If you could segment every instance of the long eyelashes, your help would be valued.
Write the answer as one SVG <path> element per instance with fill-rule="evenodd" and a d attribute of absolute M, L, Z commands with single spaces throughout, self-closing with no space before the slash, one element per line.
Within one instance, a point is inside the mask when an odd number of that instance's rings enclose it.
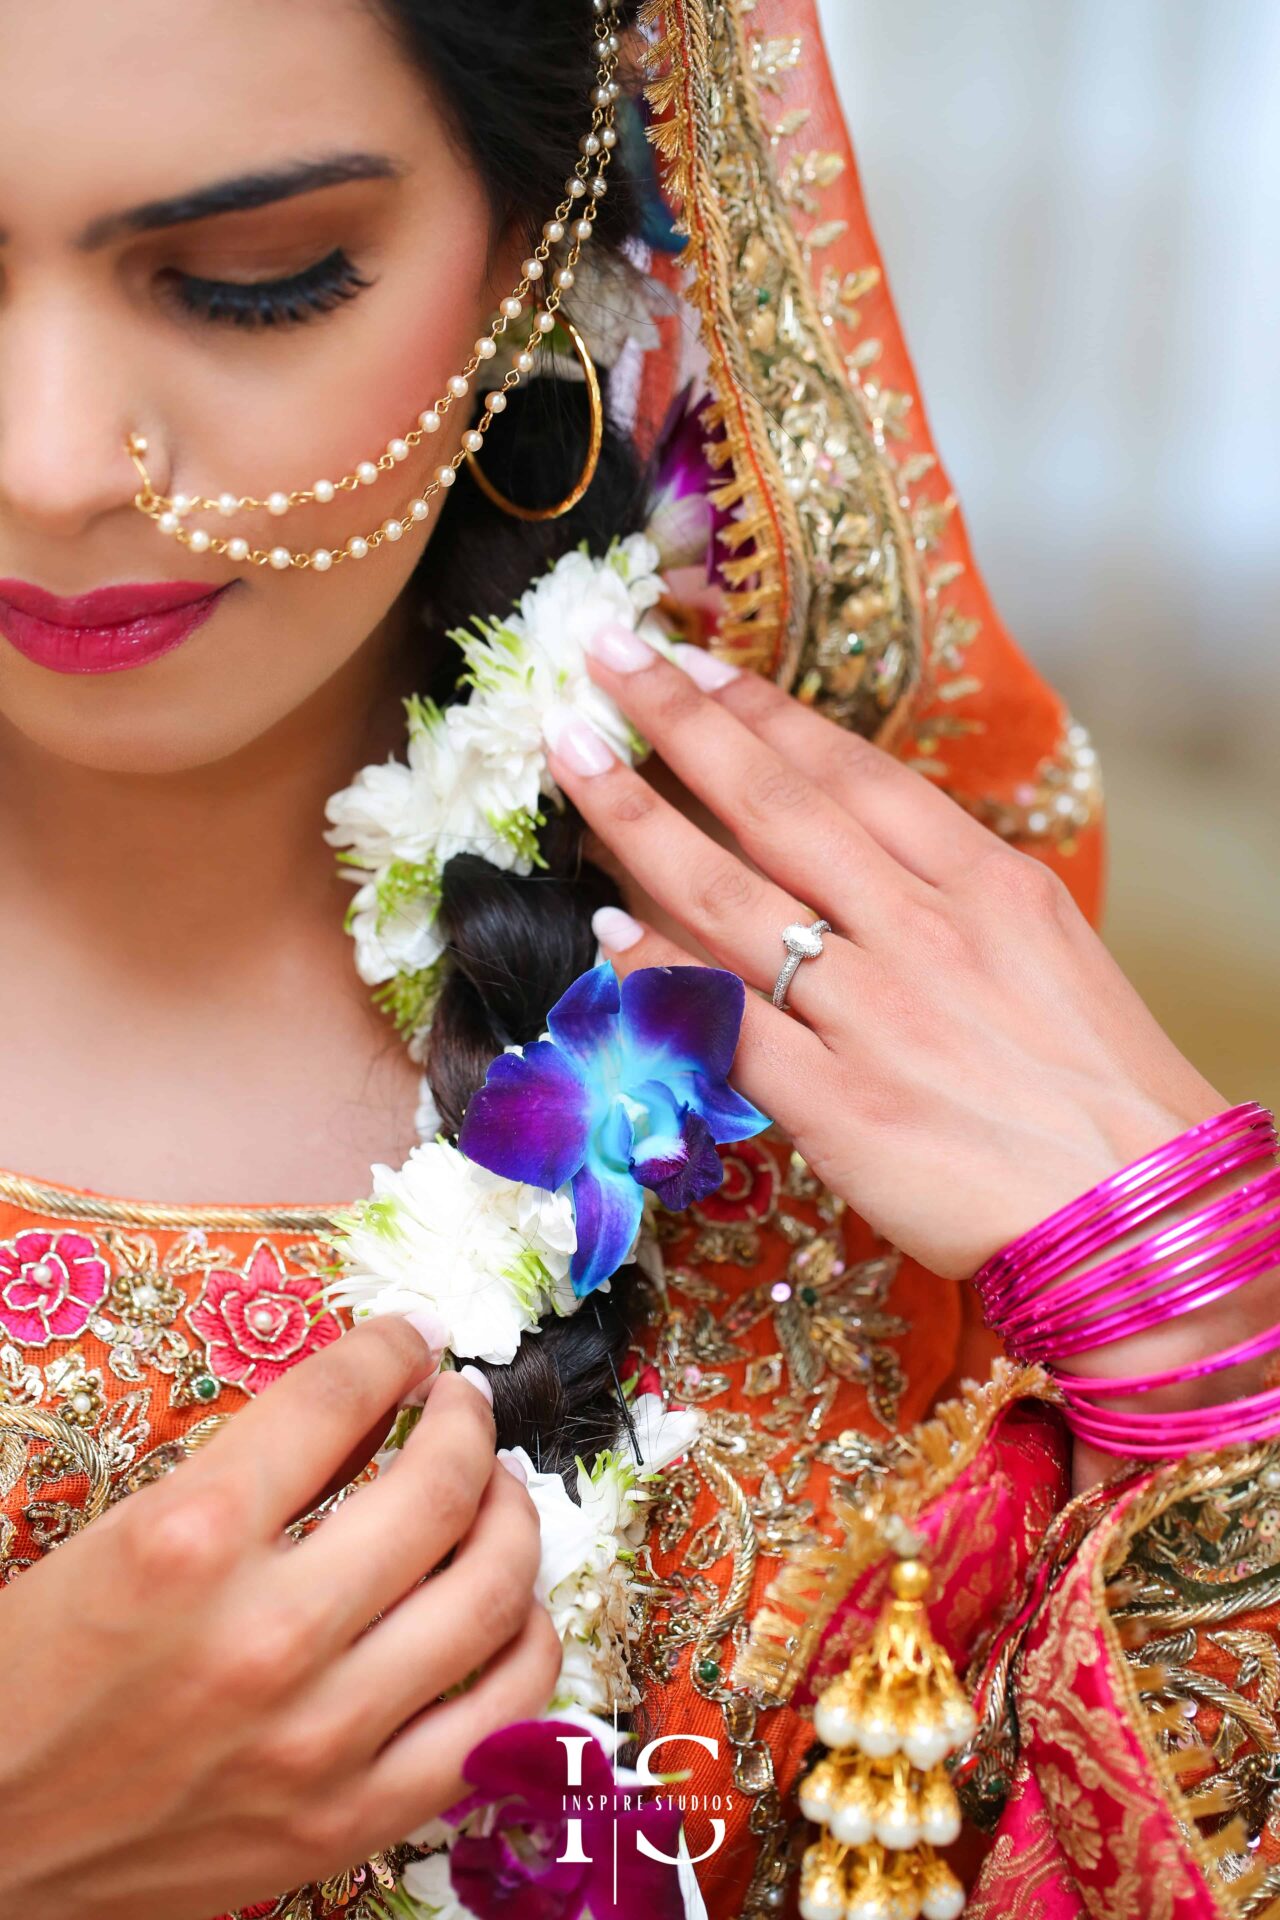
<path fill-rule="evenodd" d="M 325 258 L 288 277 L 272 281 L 245 283 L 217 281 L 174 271 L 167 275 L 174 293 L 184 308 L 205 320 L 250 328 L 301 324 L 351 299 L 372 283 L 361 274 L 340 246 Z"/>

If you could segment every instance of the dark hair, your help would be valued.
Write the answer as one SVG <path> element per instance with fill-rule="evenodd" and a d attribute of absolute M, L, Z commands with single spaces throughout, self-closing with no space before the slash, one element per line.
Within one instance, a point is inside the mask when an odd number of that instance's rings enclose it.
<path fill-rule="evenodd" d="M 523 231 L 532 246 L 561 198 L 589 120 L 596 59 L 592 0 L 375 0 L 377 5 L 426 79 L 487 189 L 496 232 Z M 454 1133 L 490 1062 L 506 1045 L 536 1040 L 556 999 L 595 959 L 592 912 L 618 898 L 613 881 L 583 858 L 581 817 L 569 808 L 551 817 L 540 838 L 545 868 L 521 878 L 472 855 L 457 855 L 444 870 L 440 924 L 448 945 L 446 981 L 434 1012 L 426 1058 L 427 1075 L 446 1131 Z M 500 615 L 556 556 L 585 541 L 594 553 L 642 521 L 645 485 L 631 441 L 609 429 L 595 479 L 579 506 L 555 522 L 525 523 L 495 509 L 463 472 L 409 587 L 431 636 L 435 684 L 423 687 L 443 703 L 456 693 L 457 661 L 441 637 L 476 614 Z M 620 1421 L 615 1372 L 629 1338 L 626 1272 L 570 1319 L 547 1317 L 538 1333 L 526 1335 L 511 1367 L 490 1370 L 500 1444 L 524 1446 L 547 1470 L 561 1470 L 615 1442 Z M 540 377 L 520 387 L 486 439 L 485 470 L 507 496 L 533 506 L 567 495 L 587 452 L 588 414 L 581 382 Z M 616 158 L 591 251 L 617 244 L 629 225 L 627 186 Z"/>

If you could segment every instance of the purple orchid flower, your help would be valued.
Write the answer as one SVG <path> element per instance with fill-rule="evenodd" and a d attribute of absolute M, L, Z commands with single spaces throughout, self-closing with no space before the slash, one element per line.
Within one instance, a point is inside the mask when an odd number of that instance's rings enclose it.
<path fill-rule="evenodd" d="M 611 1276 L 627 1257 L 639 1229 L 646 1186 L 671 1210 L 680 1210 L 718 1188 L 724 1178 L 716 1144 L 748 1139 L 770 1125 L 768 1118 L 727 1084 L 745 1008 L 745 988 L 736 974 L 701 966 L 639 969 L 619 984 L 611 966 L 604 963 L 577 979 L 548 1014 L 549 1038 L 494 1060 L 485 1083 L 469 1103 L 458 1145 L 467 1157 L 505 1177 L 553 1190 L 570 1183 L 578 1239 L 569 1274 L 575 1292 L 582 1298 Z"/>
<path fill-rule="evenodd" d="M 665 569 L 701 565 L 709 586 L 724 588 L 719 533 L 733 519 L 732 511 L 715 507 L 710 495 L 726 478 L 708 459 L 707 446 L 723 439 L 723 428 L 707 429 L 699 417 L 711 400 L 704 392 L 695 401 L 691 382 L 673 399 L 655 445 L 651 461 L 650 503 L 647 530 L 661 551 Z"/>
<path fill-rule="evenodd" d="M 482 1806 L 492 1806 L 492 1830 L 484 1835 L 460 1835 L 450 1850 L 450 1875 L 456 1898 L 479 1920 L 575 1920 L 589 1910 L 592 1920 L 679 1920 L 685 1910 L 674 1865 L 648 1858 L 635 1843 L 640 1832 L 669 1859 L 675 1854 L 681 1819 L 676 1808 L 640 1804 L 645 1789 L 620 1786 L 602 1747 L 592 1739 L 581 1750 L 581 1765 L 571 1777 L 569 1756 L 582 1738 L 582 1728 L 569 1722 L 541 1720 L 516 1723 L 483 1740 L 466 1759 L 463 1776 L 477 1791 L 448 1813 L 454 1821 Z M 575 1740 L 571 1751 L 561 1744 L 561 1735 Z"/>

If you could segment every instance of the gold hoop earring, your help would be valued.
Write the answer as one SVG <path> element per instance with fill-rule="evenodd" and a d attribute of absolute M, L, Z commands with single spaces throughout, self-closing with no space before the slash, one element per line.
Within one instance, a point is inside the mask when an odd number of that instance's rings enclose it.
<path fill-rule="evenodd" d="M 581 334 L 562 311 L 555 316 L 567 333 L 584 376 L 590 411 L 589 445 L 584 465 L 575 486 L 561 501 L 549 507 L 533 508 L 522 506 L 510 500 L 487 478 L 474 452 L 468 448 L 466 458 L 471 476 L 486 498 L 504 513 L 526 522 L 543 522 L 557 519 L 568 513 L 585 495 L 595 476 L 602 451 L 604 432 L 604 410 L 600 384 L 595 364 Z"/>

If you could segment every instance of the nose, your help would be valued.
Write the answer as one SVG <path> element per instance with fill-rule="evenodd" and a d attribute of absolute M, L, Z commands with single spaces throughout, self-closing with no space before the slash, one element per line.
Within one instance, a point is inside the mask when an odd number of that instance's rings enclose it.
<path fill-rule="evenodd" d="M 92 300 L 65 287 L 11 301 L 0 321 L 0 512 L 10 523 L 44 535 L 65 538 L 83 534 L 102 516 L 129 506 L 140 483 L 124 442 L 129 427 L 142 428 L 129 371 L 127 344 Z M 148 463 L 154 479 L 157 447 L 153 433 Z"/>

